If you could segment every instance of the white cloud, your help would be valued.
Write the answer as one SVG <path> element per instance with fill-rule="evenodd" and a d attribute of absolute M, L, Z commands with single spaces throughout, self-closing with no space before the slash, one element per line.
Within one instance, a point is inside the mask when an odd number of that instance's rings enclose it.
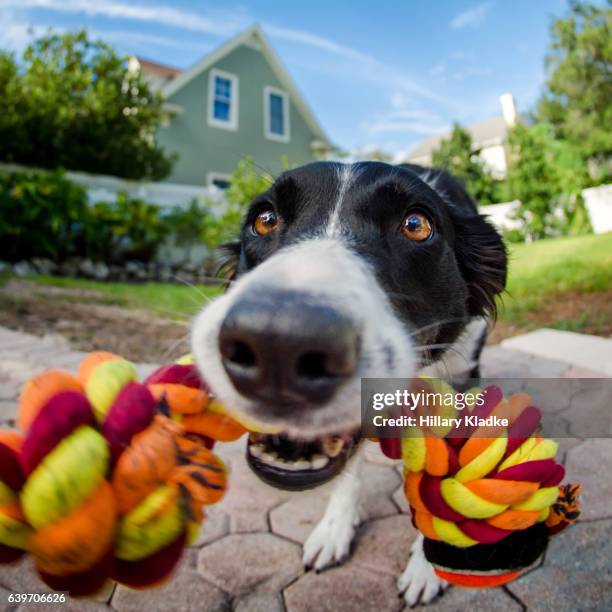
<path fill-rule="evenodd" d="M 450 61 L 451 60 L 458 62 L 473 62 L 480 58 L 478 55 L 471 51 L 465 50 L 456 50 L 449 53 L 448 57 Z"/>
<path fill-rule="evenodd" d="M 463 80 L 470 77 L 479 77 L 488 76 L 493 74 L 493 69 L 489 67 L 468 66 L 463 69 L 456 71 L 453 75 L 454 80 Z"/>
<path fill-rule="evenodd" d="M 0 22 L 2 26 L 0 29 L 0 48 L 4 49 L 8 49 L 19 52 L 23 50 L 33 39 L 40 36 L 46 32 L 46 28 L 39 26 L 32 26 L 29 22 L 19 18 L 14 12 L 6 9 L 0 5 Z"/>
<path fill-rule="evenodd" d="M 339 44 L 329 39 L 305 31 L 282 27 L 270 24 L 263 24 L 267 33 L 276 38 L 298 43 L 330 52 L 348 59 L 362 62 L 371 63 L 378 62 L 373 57 L 347 46 Z"/>
<path fill-rule="evenodd" d="M 423 135 L 430 135 L 442 133 L 448 130 L 448 125 L 444 123 L 428 124 L 420 121 L 384 120 L 378 120 L 367 124 L 366 128 L 370 134 L 395 133 L 409 133 Z"/>
<path fill-rule="evenodd" d="M 362 127 L 371 135 L 376 135 L 388 133 L 409 133 L 421 135 L 429 135 L 443 132 L 448 129 L 448 123 L 430 109 L 415 106 L 415 102 L 399 91 L 391 96 L 391 108 L 385 112 L 378 113 L 365 122 Z"/>
<path fill-rule="evenodd" d="M 170 6 L 158 5 L 138 5 L 109 0 L 4 0 L 4 5 L 16 9 L 41 9 L 64 13 L 79 13 L 94 16 L 156 23 L 179 28 L 222 36 L 234 33 L 244 24 L 241 19 L 237 20 L 228 15 L 218 20 L 204 17 L 196 13 L 176 9 Z"/>
<path fill-rule="evenodd" d="M 451 28 L 458 29 L 469 27 L 476 27 L 480 25 L 484 22 L 485 18 L 492 6 L 491 2 L 483 2 L 455 16 L 450 23 Z"/>
<path fill-rule="evenodd" d="M 160 46 L 164 47 L 182 49 L 191 49 L 205 53 L 210 50 L 210 46 L 202 43 L 187 41 L 180 38 L 174 38 L 139 32 L 128 30 L 99 30 L 95 29 L 90 31 L 92 35 L 108 41 L 112 41 L 122 48 L 128 45 L 136 45 L 156 47 Z"/>
<path fill-rule="evenodd" d="M 231 36 L 252 23 L 253 19 L 244 14 L 232 15 L 225 13 L 218 19 L 203 16 L 197 13 L 163 5 L 135 5 L 113 0 L 5 0 L 3 4 L 16 8 L 44 9 L 57 12 L 78 14 L 153 23 L 220 36 Z M 371 63 L 377 61 L 370 56 L 352 48 L 309 32 L 265 23 L 264 28 L 271 36 L 327 51 L 351 60 Z"/>

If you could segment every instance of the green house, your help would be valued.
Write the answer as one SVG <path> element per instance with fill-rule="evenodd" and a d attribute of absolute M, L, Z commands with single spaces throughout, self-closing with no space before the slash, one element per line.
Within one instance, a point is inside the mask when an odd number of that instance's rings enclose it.
<path fill-rule="evenodd" d="M 274 175 L 282 169 L 283 160 L 294 166 L 315 160 L 317 153 L 328 151 L 330 144 L 328 138 L 258 25 L 254 25 L 216 49 L 185 72 L 138 58 L 132 59 L 154 87 L 161 91 L 171 116 L 168 122 L 157 134 L 160 144 L 180 157 L 167 181 L 188 185 L 225 187 L 229 176 L 240 159 L 250 156 L 256 165 Z"/>

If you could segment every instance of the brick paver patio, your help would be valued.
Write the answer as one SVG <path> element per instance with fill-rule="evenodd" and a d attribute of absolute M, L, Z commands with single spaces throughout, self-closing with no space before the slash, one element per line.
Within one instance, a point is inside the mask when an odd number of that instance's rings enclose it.
<path fill-rule="evenodd" d="M 64 609 L 78 610 L 161 611 L 198 610 L 202 611 L 277 612 L 329 611 L 382 612 L 403 610 L 403 601 L 397 597 L 396 580 L 406 561 L 409 546 L 415 535 L 409 521 L 398 467 L 381 455 L 376 445 L 368 443 L 366 467 L 368 483 L 363 502 L 364 521 L 358 531 L 351 557 L 344 565 L 319 573 L 305 572 L 301 563 L 301 545 L 322 514 L 330 487 L 313 492 L 290 494 L 265 486 L 250 472 L 243 458 L 243 441 L 217 447 L 218 452 L 231 468 L 230 490 L 222 502 L 211 509 L 201 537 L 185 556 L 175 578 L 163 588 L 142 592 L 111 586 L 90 601 L 74 601 Z M 487 590 L 451 589 L 427 610 L 555 610 L 612 610 L 612 439 L 563 439 L 560 451 L 568 473 L 566 480 L 583 483 L 583 515 L 578 524 L 553 540 L 543 564 L 506 588 Z M 22 383 L 37 372 L 52 367 L 75 368 L 82 356 L 59 337 L 38 338 L 0 328 L 0 427 L 14 426 L 15 401 Z M 497 346 L 485 349 L 483 373 L 484 377 L 583 377 L 597 375 L 597 371 L 573 366 L 570 361 L 556 361 Z M 7 592 L 47 592 L 26 561 L 16 566 L 0 568 L 0 601 L 6 602 Z M 30 611 L 39 609 L 32 604 L 17 609 Z M 141 365 L 143 373 L 152 366 Z"/>

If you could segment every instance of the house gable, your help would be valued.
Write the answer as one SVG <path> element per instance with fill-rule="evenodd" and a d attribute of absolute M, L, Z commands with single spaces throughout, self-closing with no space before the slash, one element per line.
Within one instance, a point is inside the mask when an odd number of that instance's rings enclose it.
<path fill-rule="evenodd" d="M 276 53 L 258 24 L 255 24 L 217 48 L 187 70 L 169 82 L 161 91 L 167 100 L 192 80 L 241 46 L 247 46 L 262 53 L 283 89 L 289 94 L 292 102 L 302 115 L 305 122 L 310 128 L 317 139 L 326 144 L 330 143 L 329 139 L 318 121 L 306 102 Z"/>
<path fill-rule="evenodd" d="M 223 53 L 214 52 L 189 71 L 178 76 L 163 89 L 168 107 L 180 110 L 172 118 L 168 126 L 158 132 L 159 143 L 169 151 L 178 153 L 179 158 L 168 181 L 204 185 L 209 184 L 214 177 L 229 175 L 241 159 L 250 156 L 261 169 L 275 176 L 282 170 L 282 158 L 293 164 L 301 164 L 313 161 L 313 141 L 328 142 L 320 128 L 313 130 L 312 118 L 300 106 L 301 97 L 297 98 L 286 80 L 281 80 L 262 44 L 255 35 L 258 30 L 249 29 L 251 36 L 241 38 L 238 44 L 223 45 Z M 211 119 L 211 75 L 219 74 L 232 81 L 234 90 L 239 93 L 232 122 L 225 126 L 216 125 Z M 283 98 L 283 112 L 288 120 L 286 137 L 280 138 L 270 135 L 267 96 L 270 91 Z"/>

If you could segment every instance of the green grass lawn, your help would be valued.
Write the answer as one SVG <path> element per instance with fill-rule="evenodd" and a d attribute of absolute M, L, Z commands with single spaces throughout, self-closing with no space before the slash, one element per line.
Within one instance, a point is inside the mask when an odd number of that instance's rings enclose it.
<path fill-rule="evenodd" d="M 588 294 L 612 291 L 612 233 L 544 240 L 531 244 L 510 245 L 509 250 L 510 261 L 507 291 L 499 310 L 499 320 L 520 326 L 540 325 L 544 324 L 578 331 L 585 328 L 594 316 L 607 316 L 609 311 L 595 313 L 583 312 L 568 319 L 530 321 L 530 317 L 555 300 L 563 300 L 563 295 Z M 94 291 L 99 295 L 82 300 L 115 304 L 131 308 L 147 309 L 164 316 L 177 317 L 193 315 L 206 301 L 220 293 L 220 287 L 202 286 L 193 287 L 177 284 L 153 283 L 136 284 L 124 283 L 107 283 L 85 280 L 42 276 L 30 278 L 37 284 Z M 80 299 L 75 296 L 65 298 L 73 300 Z"/>
<path fill-rule="evenodd" d="M 222 287 L 203 285 L 189 285 L 154 282 L 149 282 L 137 284 L 121 282 L 100 282 L 91 280 L 71 278 L 44 276 L 37 276 L 27 279 L 43 286 L 50 286 L 84 290 L 94 292 L 100 295 L 85 296 L 84 301 L 100 302 L 134 308 L 149 310 L 157 314 L 174 317 L 190 316 L 196 313 L 208 300 L 217 296 L 222 291 Z"/>
<path fill-rule="evenodd" d="M 612 290 L 612 233 L 544 240 L 530 244 L 509 245 L 509 273 L 507 290 L 500 313 L 500 320 L 516 320 L 528 313 L 536 310 L 551 297 L 564 292 L 576 292 L 582 294 Z"/>

